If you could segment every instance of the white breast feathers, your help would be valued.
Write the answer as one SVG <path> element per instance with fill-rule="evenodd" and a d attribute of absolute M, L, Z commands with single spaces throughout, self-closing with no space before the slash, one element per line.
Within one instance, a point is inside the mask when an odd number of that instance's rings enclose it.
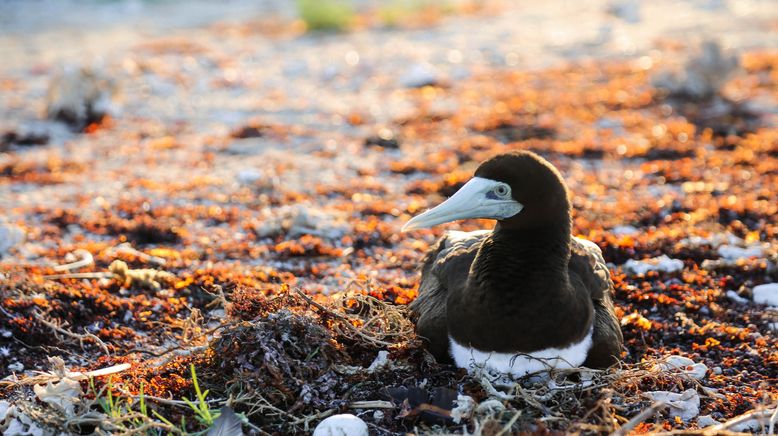
<path fill-rule="evenodd" d="M 449 335 L 450 345 L 450 353 L 458 367 L 467 369 L 471 373 L 476 373 L 482 371 L 513 376 L 518 378 L 531 374 L 558 369 L 566 369 L 578 367 L 585 361 L 592 344 L 593 325 L 581 341 L 570 345 L 564 348 L 550 348 L 528 353 L 503 353 L 482 351 L 458 343 Z"/>

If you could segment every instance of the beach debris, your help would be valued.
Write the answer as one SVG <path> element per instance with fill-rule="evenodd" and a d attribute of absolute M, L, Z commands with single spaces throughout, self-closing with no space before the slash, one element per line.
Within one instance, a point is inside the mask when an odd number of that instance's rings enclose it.
<path fill-rule="evenodd" d="M 744 247 L 740 247 L 731 245 L 723 245 L 718 248 L 718 253 L 723 259 L 732 260 L 745 259 L 755 257 L 762 257 L 764 254 L 763 246 L 755 244 Z"/>
<path fill-rule="evenodd" d="M 382 128 L 378 132 L 375 136 L 371 136 L 365 139 L 365 146 L 375 146 L 384 148 L 389 149 L 398 149 L 400 144 L 394 133 L 390 129 Z"/>
<path fill-rule="evenodd" d="M 319 423 L 314 430 L 313 436 L 369 436 L 367 424 L 360 418 L 352 414 L 341 414 L 328 417 Z"/>
<path fill-rule="evenodd" d="M 625 21 L 625 22 L 633 24 L 638 23 L 642 20 L 639 0 L 615 0 L 608 4 L 606 9 L 608 13 Z"/>
<path fill-rule="evenodd" d="M 437 85 L 441 82 L 440 73 L 436 67 L 428 63 L 417 63 L 410 66 L 401 76 L 399 80 L 402 86 L 408 88 L 418 88 L 426 86 L 432 86 Z"/>
<path fill-rule="evenodd" d="M 54 76 L 49 85 L 46 100 L 46 110 L 48 118 L 65 122 L 76 130 L 82 130 L 91 123 L 98 123 L 115 111 L 114 104 L 114 97 L 116 93 L 116 84 L 107 74 L 96 68 L 67 66 Z"/>
<path fill-rule="evenodd" d="M 240 184 L 245 185 L 253 185 L 263 178 L 263 173 L 258 170 L 249 168 L 241 170 L 236 174 L 236 179 Z"/>
<path fill-rule="evenodd" d="M 394 402 L 400 404 L 401 410 L 397 416 L 401 418 L 417 417 L 427 423 L 440 425 L 452 422 L 452 412 L 458 399 L 459 395 L 455 390 L 444 387 L 437 387 L 432 389 L 431 397 L 426 390 L 419 387 L 395 387 L 388 389 L 389 394 Z"/>
<path fill-rule="evenodd" d="M 657 365 L 658 370 L 671 372 L 678 371 L 697 380 L 703 379 L 707 375 L 708 367 L 702 363 L 695 363 L 693 360 L 683 356 L 675 355 L 667 357 Z"/>
<path fill-rule="evenodd" d="M 711 415 L 702 415 L 698 417 L 697 421 L 697 425 L 699 428 L 710 427 L 708 426 L 718 425 L 719 421 L 715 420 Z"/>
<path fill-rule="evenodd" d="M 458 424 L 467 419 L 473 414 L 476 404 L 475 400 L 469 396 L 460 394 L 454 402 L 455 406 L 451 411 L 451 417 L 454 423 Z M 479 411 L 481 405 L 479 403 Z M 501 405 L 503 403 L 497 402 Z"/>
<path fill-rule="evenodd" d="M 639 231 L 637 228 L 631 225 L 620 225 L 615 227 L 610 231 L 615 235 L 621 236 L 628 235 L 636 235 Z"/>
<path fill-rule="evenodd" d="M 55 356 L 48 359 L 51 367 L 50 371 L 36 376 L 29 379 L 29 383 L 33 383 L 33 390 L 37 398 L 41 401 L 48 404 L 69 417 L 74 417 L 75 403 L 83 393 L 79 382 L 90 378 L 109 375 L 124 371 L 130 368 L 129 364 L 121 364 L 83 373 L 68 371 L 63 359 Z"/>
<path fill-rule="evenodd" d="M 725 294 L 727 298 L 736 303 L 743 304 L 748 304 L 749 300 L 740 296 L 736 291 L 732 290 L 727 290 Z"/>
<path fill-rule="evenodd" d="M 331 239 L 337 239 L 343 236 L 347 230 L 346 224 L 337 223 L 334 217 L 319 210 L 301 205 L 291 205 L 270 209 L 262 209 L 260 221 L 254 228 L 258 237 L 271 237 L 284 235 L 288 238 L 294 238 L 305 234 Z"/>
<path fill-rule="evenodd" d="M 391 365 L 391 362 L 388 357 L 389 356 L 389 352 L 385 350 L 381 350 L 375 359 L 370 365 L 367 370 L 371 373 L 385 368 Z"/>
<path fill-rule="evenodd" d="M 224 406 L 220 410 L 219 416 L 208 431 L 206 436 L 241 436 L 244 434 L 242 430 L 242 421 L 235 413 L 232 408 L 228 406 Z"/>
<path fill-rule="evenodd" d="M 93 264 L 94 260 L 92 255 L 89 251 L 82 249 L 78 249 L 64 256 L 67 264 L 53 266 L 54 271 L 60 272 L 69 271 L 75 269 L 79 269 Z"/>
<path fill-rule="evenodd" d="M 0 217 L 0 258 L 25 239 L 25 232 L 19 227 L 8 222 L 4 217 Z"/>
<path fill-rule="evenodd" d="M 681 71 L 665 71 L 658 74 L 653 81 L 653 85 L 673 97 L 684 98 L 695 101 L 706 100 L 720 94 L 722 87 L 738 67 L 738 60 L 736 56 L 724 52 L 718 42 L 709 40 L 702 43 L 696 53 L 686 63 Z"/>
<path fill-rule="evenodd" d="M 83 394 L 79 382 L 70 378 L 64 378 L 56 382 L 48 381 L 45 386 L 39 385 L 34 385 L 33 390 L 36 396 L 39 400 L 52 406 L 63 413 L 68 417 L 74 416 L 75 401 Z"/>
<path fill-rule="evenodd" d="M 49 436 L 55 434 L 55 433 L 42 427 L 26 414 L 19 411 L 13 406 L 9 409 L 6 419 L 7 422 L 5 426 L 0 425 L 0 428 L 5 436 Z"/>
<path fill-rule="evenodd" d="M 130 269 L 126 262 L 116 259 L 109 266 L 109 270 L 123 287 L 129 288 L 136 286 L 157 291 L 161 290 L 162 285 L 171 285 L 176 279 L 175 275 L 166 271 L 151 269 Z"/>
<path fill-rule="evenodd" d="M 8 131 L 0 135 L 0 152 L 8 150 L 11 146 L 27 146 L 44 145 L 48 143 L 50 139 L 49 132 L 44 129 L 33 129 L 28 127 L 28 128 L 24 130 L 20 129 L 15 131 Z"/>
<path fill-rule="evenodd" d="M 688 421 L 699 415 L 700 398 L 698 393 L 693 389 L 688 389 L 681 393 L 677 393 L 666 391 L 656 391 L 644 392 L 643 395 L 655 401 L 664 403 L 669 406 L 667 410 L 672 417 L 678 417 L 684 421 Z"/>
<path fill-rule="evenodd" d="M 778 283 L 770 283 L 756 286 L 752 289 L 753 301 L 758 304 L 764 304 L 778 309 Z"/>
<path fill-rule="evenodd" d="M 682 260 L 676 259 L 672 259 L 665 255 L 653 258 L 642 260 L 629 259 L 622 267 L 624 271 L 630 274 L 637 275 L 645 274 L 650 271 L 669 272 L 674 272 L 681 271 L 684 265 Z"/>
<path fill-rule="evenodd" d="M 124 242 L 105 251 L 106 255 L 114 256 L 118 254 L 125 254 L 136 257 L 139 260 L 159 266 L 163 266 L 168 262 L 165 258 L 158 256 L 145 253 L 135 248 L 128 242 Z M 164 252 L 164 250 L 157 249 L 158 252 Z"/>

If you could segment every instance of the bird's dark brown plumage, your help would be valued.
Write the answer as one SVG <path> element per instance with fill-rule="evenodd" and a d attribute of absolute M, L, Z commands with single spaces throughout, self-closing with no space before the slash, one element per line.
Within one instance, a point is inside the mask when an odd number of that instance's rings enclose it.
<path fill-rule="evenodd" d="M 526 353 L 551 348 L 562 348 L 582 340 L 593 323 L 592 345 L 583 366 L 598 368 L 606 367 L 616 362 L 621 353 L 623 339 L 613 309 L 610 275 L 599 248 L 591 242 L 570 237 L 570 206 L 566 186 L 555 168 L 538 156 L 526 151 L 494 158 L 482 164 L 476 172 L 476 176 L 508 183 L 512 188 L 512 196 L 525 207 L 516 216 L 498 222 L 494 230 L 471 234 L 456 232 L 443 237 L 423 261 L 419 297 L 410 305 L 416 317 L 418 335 L 424 338 L 430 352 L 440 361 L 450 361 L 449 337 L 482 351 L 505 353 Z"/>

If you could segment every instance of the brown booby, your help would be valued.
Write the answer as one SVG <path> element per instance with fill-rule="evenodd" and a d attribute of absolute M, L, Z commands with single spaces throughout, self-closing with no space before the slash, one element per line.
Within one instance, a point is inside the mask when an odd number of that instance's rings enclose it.
<path fill-rule="evenodd" d="M 492 231 L 446 233 L 426 256 L 421 268 L 422 274 L 418 297 L 411 305 L 418 333 L 436 359 L 472 370 L 479 368 L 518 377 L 546 370 L 577 367 L 604 368 L 616 363 L 621 353 L 623 339 L 612 301 L 613 285 L 600 249 L 592 242 L 571 236 L 571 205 L 567 188 L 559 172 L 546 160 L 531 152 L 519 151 L 494 157 L 482 163 L 472 178 L 445 202 L 409 220 L 402 231 L 424 228 L 456 220 L 477 218 L 498 220 Z"/>

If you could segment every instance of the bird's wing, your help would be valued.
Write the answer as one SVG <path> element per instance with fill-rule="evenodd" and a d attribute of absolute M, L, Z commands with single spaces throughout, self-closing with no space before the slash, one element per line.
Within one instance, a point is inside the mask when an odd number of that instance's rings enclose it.
<path fill-rule="evenodd" d="M 571 243 L 571 256 L 569 264 L 569 273 L 572 281 L 578 280 L 589 293 L 593 301 L 594 311 L 594 324 L 592 344 L 587 356 L 584 366 L 592 368 L 605 368 L 617 362 L 621 353 L 623 340 L 619 322 L 616 316 L 613 301 L 613 285 L 608 268 L 599 247 L 591 241 L 573 237 Z"/>
<path fill-rule="evenodd" d="M 439 362 L 449 360 L 448 349 L 448 335 L 446 317 L 446 303 L 449 290 L 456 286 L 465 286 L 470 268 L 483 239 L 491 231 L 463 232 L 456 232 L 452 231 L 443 236 L 427 254 L 422 264 L 421 272 L 422 274 L 418 296 L 410 306 L 416 321 L 417 333 L 427 343 L 427 347 Z"/>
<path fill-rule="evenodd" d="M 573 237 L 571 240 L 571 257 L 569 263 L 569 272 L 580 280 L 589 291 L 593 300 L 597 301 L 610 296 L 612 285 L 610 273 L 599 246 L 592 242 L 581 238 Z"/>

